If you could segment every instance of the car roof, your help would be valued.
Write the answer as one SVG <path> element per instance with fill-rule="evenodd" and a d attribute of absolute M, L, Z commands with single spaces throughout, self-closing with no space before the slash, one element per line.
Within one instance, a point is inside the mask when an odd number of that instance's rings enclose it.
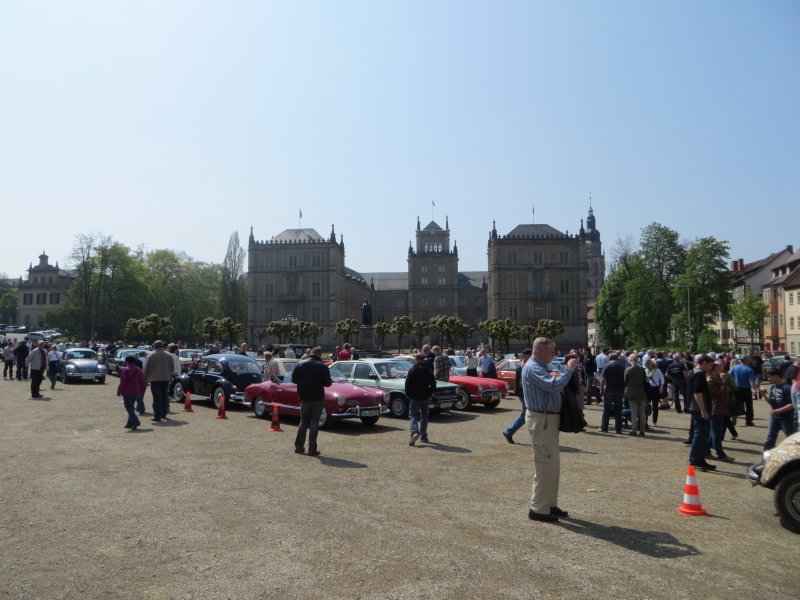
<path fill-rule="evenodd" d="M 200 358 L 211 359 L 219 361 L 241 361 L 256 362 L 248 356 L 236 354 L 229 354 L 217 354 L 207 355 Z"/>

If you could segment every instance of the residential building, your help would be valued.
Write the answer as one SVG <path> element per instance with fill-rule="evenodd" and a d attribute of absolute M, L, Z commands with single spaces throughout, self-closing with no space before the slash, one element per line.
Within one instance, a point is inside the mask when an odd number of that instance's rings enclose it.
<path fill-rule="evenodd" d="M 787 352 L 787 287 L 793 292 L 792 301 L 796 302 L 796 293 L 794 289 L 796 282 L 795 273 L 800 267 L 800 251 L 794 253 L 782 262 L 771 269 L 772 278 L 763 287 L 763 298 L 769 309 L 769 313 L 765 321 L 765 329 L 764 334 L 765 350 L 772 352 Z"/>

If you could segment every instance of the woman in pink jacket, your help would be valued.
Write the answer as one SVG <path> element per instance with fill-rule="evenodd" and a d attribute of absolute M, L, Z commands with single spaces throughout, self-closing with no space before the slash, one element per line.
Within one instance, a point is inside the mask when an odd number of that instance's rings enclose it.
<path fill-rule="evenodd" d="M 143 403 L 143 398 L 146 388 L 146 382 L 142 371 L 139 367 L 134 356 L 127 356 L 125 359 L 126 365 L 120 373 L 120 380 L 117 391 L 117 396 L 122 396 L 125 408 L 128 414 L 128 420 L 125 426 L 133 431 L 141 424 L 136 414 L 135 407 L 136 402 Z"/>

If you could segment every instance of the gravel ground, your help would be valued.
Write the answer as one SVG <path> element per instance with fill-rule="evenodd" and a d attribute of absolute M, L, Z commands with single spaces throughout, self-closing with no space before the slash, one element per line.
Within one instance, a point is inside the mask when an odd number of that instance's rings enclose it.
<path fill-rule="evenodd" d="M 526 518 L 531 484 L 531 450 L 526 431 L 517 432 L 518 444 L 508 445 L 499 433 L 516 415 L 518 400 L 510 395 L 495 411 L 476 410 L 433 417 L 429 430 L 433 444 L 409 447 L 405 422 L 386 417 L 371 429 L 357 421 L 341 422 L 320 434 L 320 459 L 292 453 L 297 419 L 283 418 L 283 433 L 269 432 L 269 424 L 243 409 L 228 411 L 229 421 L 215 420 L 216 412 L 201 402 L 188 415 L 175 403 L 169 425 L 151 424 L 148 417 L 136 433 L 123 429 L 125 414 L 112 376 L 106 385 L 76 384 L 45 391 L 48 400 L 30 400 L 28 383 L 0 381 L 0 425 L 1 481 L 0 598 L 363 598 L 768 598 L 797 596 L 798 536 L 779 527 L 770 490 L 750 487 L 743 475 L 749 463 L 758 462 L 766 432 L 766 404 L 757 402 L 757 427 L 740 427 L 740 440 L 726 444 L 736 464 L 719 463 L 718 473 L 698 473 L 701 501 L 711 517 L 688 517 L 677 514 L 686 477 L 686 414 L 662 413 L 657 432 L 643 439 L 597 433 L 600 409 L 587 406 L 588 433 L 561 435 L 562 464 L 560 505 L 572 514 L 557 525 L 531 522 Z"/>

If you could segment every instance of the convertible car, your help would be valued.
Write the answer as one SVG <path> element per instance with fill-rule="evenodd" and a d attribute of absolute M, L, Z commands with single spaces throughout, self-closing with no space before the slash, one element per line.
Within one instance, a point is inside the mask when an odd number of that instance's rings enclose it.
<path fill-rule="evenodd" d="M 377 389 L 370 389 L 347 383 L 335 382 L 325 390 L 324 405 L 319 424 L 321 428 L 327 427 L 335 420 L 350 418 L 359 418 L 365 425 L 375 425 L 382 414 L 388 413 L 389 394 Z M 272 380 L 251 385 L 245 389 L 245 402 L 249 403 L 257 417 L 265 418 L 272 413 L 274 406 L 278 406 L 280 413 L 300 416 L 300 401 L 298 397 L 296 384 L 280 382 Z"/>

